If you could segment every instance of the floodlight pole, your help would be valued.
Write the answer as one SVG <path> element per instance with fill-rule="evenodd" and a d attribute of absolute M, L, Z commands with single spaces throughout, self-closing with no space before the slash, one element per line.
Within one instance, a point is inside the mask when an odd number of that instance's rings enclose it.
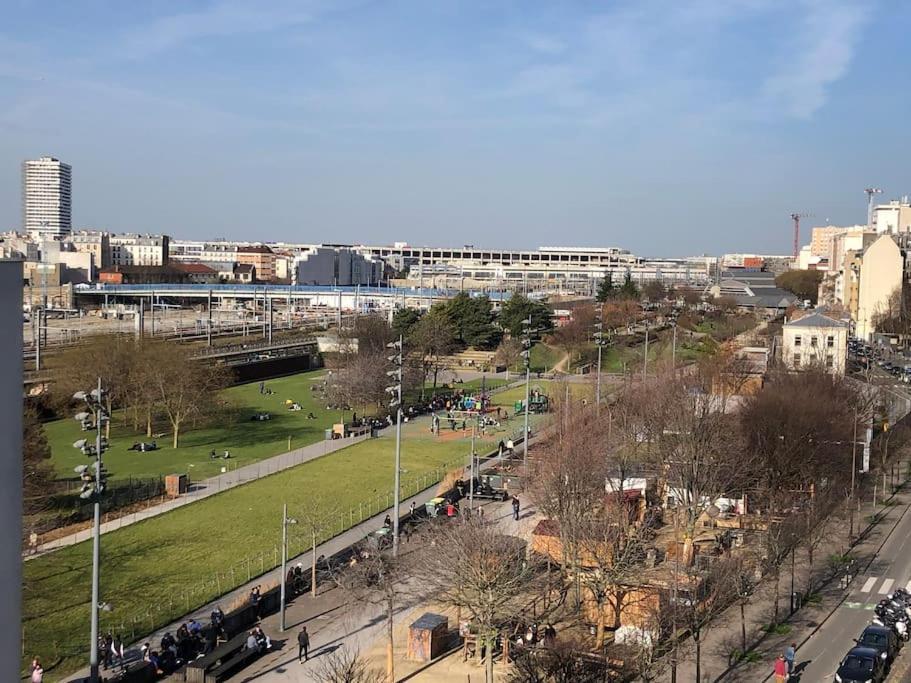
<path fill-rule="evenodd" d="M 103 405 L 102 400 L 102 384 L 99 376 L 97 386 L 98 392 L 97 399 L 98 405 L 95 412 L 96 432 L 96 453 L 95 484 L 93 514 L 93 549 L 91 602 L 90 683 L 99 683 L 98 622 L 100 571 L 100 501 L 102 460 L 101 451 Z"/>
<path fill-rule="evenodd" d="M 523 468 L 524 486 L 528 487 L 528 448 L 529 432 L 530 368 L 531 332 L 531 328 L 532 320 L 530 316 L 522 322 L 525 327 L 525 336 L 524 343 L 526 379 L 524 411 L 523 455 Z"/>
<path fill-rule="evenodd" d="M 287 513 L 287 504 L 284 502 L 282 516 L 282 545 L 281 568 L 280 601 L 280 632 L 286 631 L 286 623 L 285 619 L 286 613 L 286 581 L 287 549 L 287 528 L 289 521 Z"/>
<path fill-rule="evenodd" d="M 398 340 L 387 345 L 387 347 L 396 349 L 397 353 L 389 359 L 394 362 L 396 368 L 386 374 L 395 377 L 396 384 L 386 390 L 393 394 L 393 404 L 396 408 L 396 440 L 394 470 L 393 513 L 393 542 L 392 546 L 393 556 L 397 557 L 399 542 L 400 475 L 401 471 L 401 427 L 403 416 L 402 404 L 403 392 L 402 388 L 404 352 L 403 347 L 403 335 Z"/>

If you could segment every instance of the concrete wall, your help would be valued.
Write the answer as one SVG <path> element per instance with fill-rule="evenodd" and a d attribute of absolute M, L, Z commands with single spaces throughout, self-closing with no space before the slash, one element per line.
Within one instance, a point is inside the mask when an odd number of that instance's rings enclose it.
<path fill-rule="evenodd" d="M 21 652 L 21 590 L 22 496 L 22 431 L 23 397 L 22 334 L 22 264 L 18 261 L 0 261 L 0 290 L 4 293 L 0 300 L 0 322 L 9 332 L 0 336 L 0 403 L 0 479 L 3 491 L 0 495 L 0 582 L 4 587 L 4 595 L 0 603 L 0 669 L 7 672 L 0 680 L 18 681 Z"/>
<path fill-rule="evenodd" d="M 860 269 L 856 336 L 867 340 L 875 330 L 874 318 L 888 308 L 889 297 L 902 286 L 903 260 L 899 247 L 889 235 L 883 235 L 865 250 Z"/>

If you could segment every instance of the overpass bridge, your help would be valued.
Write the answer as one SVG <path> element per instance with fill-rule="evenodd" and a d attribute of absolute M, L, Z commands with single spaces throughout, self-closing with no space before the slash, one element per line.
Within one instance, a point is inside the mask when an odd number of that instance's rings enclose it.
<path fill-rule="evenodd" d="M 134 303 L 146 300 L 157 305 L 169 301 L 204 302 L 211 307 L 250 302 L 267 310 L 272 305 L 309 309 L 318 308 L 355 311 L 390 310 L 401 307 L 429 308 L 434 302 L 453 298 L 460 290 L 432 288 L 411 288 L 313 285 L 227 284 L 212 285 L 200 284 L 94 284 L 75 287 L 74 292 L 77 302 L 90 302 L 107 306 L 117 303 Z M 486 293 L 496 305 L 509 298 L 510 292 L 496 291 Z"/>

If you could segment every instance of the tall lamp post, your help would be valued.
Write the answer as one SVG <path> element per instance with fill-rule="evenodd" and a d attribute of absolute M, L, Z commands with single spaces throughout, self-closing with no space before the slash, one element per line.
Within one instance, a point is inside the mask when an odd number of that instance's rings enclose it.
<path fill-rule="evenodd" d="M 90 412 L 80 412 L 75 417 L 86 429 L 89 423 L 89 416 L 93 417 L 96 434 L 94 446 L 85 439 L 78 440 L 72 445 L 87 455 L 96 457 L 92 466 L 82 465 L 75 468 L 83 482 L 80 499 L 93 499 L 93 539 L 91 603 L 90 679 L 91 683 L 99 683 L 98 620 L 98 608 L 109 610 L 110 606 L 101 604 L 99 596 L 100 576 L 100 498 L 106 488 L 107 474 L 103 467 L 102 454 L 107 445 L 106 441 L 102 436 L 102 426 L 109 418 L 104 409 L 102 383 L 99 377 L 97 388 L 89 392 L 81 391 L 74 394 L 74 400 L 84 402 Z"/>
<path fill-rule="evenodd" d="M 397 352 L 388 358 L 396 368 L 387 372 L 388 376 L 393 377 L 397 382 L 393 385 L 386 388 L 386 392 L 391 394 L 392 398 L 389 403 L 390 407 L 396 408 L 396 441 L 394 471 L 394 482 L 393 503 L 394 507 L 393 520 L 393 557 L 397 556 L 399 541 L 400 476 L 401 470 L 401 440 L 402 406 L 402 380 L 403 358 L 403 339 L 401 335 L 398 340 L 386 345 Z"/>
<path fill-rule="evenodd" d="M 600 414 L 601 396 L 602 366 L 602 351 L 605 341 L 603 330 L 603 304 L 599 303 L 596 312 L 596 317 L 594 338 L 597 349 L 597 365 L 596 388 L 596 412 Z"/>
<path fill-rule="evenodd" d="M 530 377 L 530 351 L 532 343 L 531 338 L 532 331 L 531 326 L 532 322 L 531 315 L 522 321 L 523 331 L 522 343 L 523 349 L 521 353 L 524 361 L 526 380 L 524 410 L 523 455 L 523 467 L 524 485 L 528 486 L 528 445 L 529 423 Z"/>
<path fill-rule="evenodd" d="M 287 547 L 287 535 L 288 525 L 297 523 L 297 519 L 289 518 L 287 512 L 287 503 L 283 504 L 282 523 L 282 547 L 281 570 L 280 605 L 280 632 L 286 631 L 286 601 Z"/>

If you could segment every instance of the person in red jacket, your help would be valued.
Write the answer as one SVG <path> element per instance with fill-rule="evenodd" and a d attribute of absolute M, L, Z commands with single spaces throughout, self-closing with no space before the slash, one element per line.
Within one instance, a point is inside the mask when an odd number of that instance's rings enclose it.
<path fill-rule="evenodd" d="M 774 675 L 775 683 L 785 683 L 787 679 L 787 666 L 783 655 L 780 654 L 775 662 L 774 669 Z"/>

